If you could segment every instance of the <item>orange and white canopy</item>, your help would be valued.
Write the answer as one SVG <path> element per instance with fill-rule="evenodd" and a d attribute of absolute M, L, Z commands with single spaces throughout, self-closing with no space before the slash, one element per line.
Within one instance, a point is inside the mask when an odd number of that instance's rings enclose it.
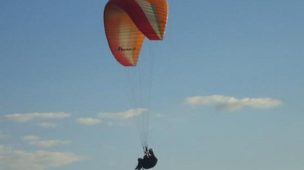
<path fill-rule="evenodd" d="M 168 16 L 168 5 L 167 0 L 109 0 L 105 7 L 104 12 L 104 25 L 107 38 L 112 53 L 119 63 L 125 66 L 135 66 L 137 63 L 144 38 L 146 37 L 151 40 L 162 40 L 164 35 Z"/>

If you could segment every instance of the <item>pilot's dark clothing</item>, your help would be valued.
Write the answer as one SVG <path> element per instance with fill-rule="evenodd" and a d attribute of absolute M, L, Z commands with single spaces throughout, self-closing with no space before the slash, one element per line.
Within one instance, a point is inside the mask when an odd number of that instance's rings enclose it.
<path fill-rule="evenodd" d="M 153 168 L 157 163 L 158 159 L 155 156 L 152 149 L 148 149 L 150 150 L 146 152 L 144 157 L 143 158 L 139 158 L 138 160 L 138 164 L 136 168 L 135 168 L 136 170 L 147 169 Z"/>

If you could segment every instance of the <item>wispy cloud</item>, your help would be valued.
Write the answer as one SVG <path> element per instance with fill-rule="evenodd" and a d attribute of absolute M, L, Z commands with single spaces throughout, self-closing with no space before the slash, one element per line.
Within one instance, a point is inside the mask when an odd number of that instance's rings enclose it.
<path fill-rule="evenodd" d="M 133 118 L 138 116 L 147 111 L 147 109 L 143 108 L 135 108 L 137 109 L 132 109 L 122 112 L 109 112 L 101 113 L 97 116 L 103 119 L 122 120 L 132 119 Z"/>
<path fill-rule="evenodd" d="M 56 128 L 57 126 L 57 124 L 52 122 L 40 122 L 42 123 L 38 123 L 37 125 L 44 128 Z"/>
<path fill-rule="evenodd" d="M 185 103 L 189 105 L 212 105 L 219 109 L 231 111 L 233 111 L 241 109 L 245 107 L 257 108 L 262 109 L 271 108 L 276 107 L 282 104 L 282 101 L 278 99 L 271 98 L 265 97 L 267 98 L 250 98 L 248 97 L 239 99 L 235 97 L 219 95 L 212 95 L 210 96 L 197 96 L 189 97 L 185 99 Z"/>
<path fill-rule="evenodd" d="M 76 162 L 80 160 L 79 156 L 73 153 L 67 152 L 58 152 L 40 151 L 30 152 L 22 150 L 18 150 L 14 148 L 8 146 L 2 145 L 0 145 L 0 167 L 7 170 L 47 170 L 47 169 L 60 167 Z"/>
<path fill-rule="evenodd" d="M 60 112 L 49 112 L 43 113 L 36 112 L 32 113 L 17 113 L 9 114 L 2 116 L 2 119 L 10 121 L 19 122 L 27 122 L 37 120 L 44 120 L 59 119 L 63 119 L 69 117 L 70 117 L 70 113 Z"/>
<path fill-rule="evenodd" d="M 130 109 L 126 111 L 120 112 L 108 112 L 100 113 L 96 116 L 98 117 L 91 117 L 79 118 L 75 121 L 78 123 L 82 125 L 85 125 L 90 126 L 100 124 L 104 122 L 105 122 L 109 125 L 112 125 L 113 123 L 112 121 L 120 120 L 121 121 L 125 121 L 136 117 L 141 115 L 142 114 L 148 110 L 144 108 L 137 108 L 135 109 Z"/>
<path fill-rule="evenodd" d="M 31 145 L 37 146 L 38 147 L 47 148 L 56 146 L 61 145 L 68 144 L 69 142 L 70 141 L 58 140 L 53 140 L 55 139 L 49 140 L 43 139 L 37 136 L 33 135 L 26 135 L 28 136 L 24 136 L 23 139 L 25 141 Z"/>
<path fill-rule="evenodd" d="M 102 121 L 100 118 L 92 118 L 88 117 L 86 118 L 79 118 L 78 117 L 77 122 L 82 125 L 87 125 L 88 126 L 100 124 Z"/>

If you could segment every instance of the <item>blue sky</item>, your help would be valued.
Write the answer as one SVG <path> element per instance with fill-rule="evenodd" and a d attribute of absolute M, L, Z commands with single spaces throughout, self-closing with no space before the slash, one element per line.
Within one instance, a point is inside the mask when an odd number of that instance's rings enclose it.
<path fill-rule="evenodd" d="M 0 170 L 66 170 L 133 169 L 136 165 L 136 158 L 142 156 L 139 136 L 140 130 L 138 126 L 141 116 L 149 114 L 149 143 L 159 158 L 159 162 L 155 170 L 167 169 L 246 170 L 298 170 L 304 168 L 304 107 L 303 103 L 304 91 L 304 80 L 302 75 L 304 71 L 304 34 L 303 11 L 304 1 L 297 0 L 215 1 L 169 1 L 169 18 L 165 39 L 160 42 L 145 41 L 141 56 L 140 63 L 143 67 L 144 81 L 141 89 L 145 93 L 143 102 L 151 106 L 144 109 L 133 107 L 135 103 L 129 100 L 139 97 L 137 92 L 132 92 L 134 83 L 128 80 L 131 76 L 114 59 L 108 47 L 103 27 L 103 10 L 106 0 L 52 0 L 0 0 Z M 153 57 L 153 65 L 148 66 Z"/>

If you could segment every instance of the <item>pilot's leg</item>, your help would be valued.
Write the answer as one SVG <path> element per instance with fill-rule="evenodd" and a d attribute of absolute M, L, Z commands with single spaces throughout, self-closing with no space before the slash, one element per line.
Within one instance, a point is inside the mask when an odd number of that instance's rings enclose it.
<path fill-rule="evenodd" d="M 138 159 L 138 164 L 136 168 L 134 169 L 139 170 L 143 168 L 142 161 L 143 163 L 143 159 L 139 158 Z"/>

